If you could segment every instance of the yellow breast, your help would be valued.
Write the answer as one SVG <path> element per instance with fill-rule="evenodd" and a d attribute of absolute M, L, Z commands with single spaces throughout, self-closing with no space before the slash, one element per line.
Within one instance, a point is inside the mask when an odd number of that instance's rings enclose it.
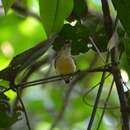
<path fill-rule="evenodd" d="M 76 71 L 76 67 L 73 59 L 71 56 L 65 55 L 67 56 L 59 56 L 56 60 L 56 70 L 59 74 L 63 75 L 72 73 Z"/>

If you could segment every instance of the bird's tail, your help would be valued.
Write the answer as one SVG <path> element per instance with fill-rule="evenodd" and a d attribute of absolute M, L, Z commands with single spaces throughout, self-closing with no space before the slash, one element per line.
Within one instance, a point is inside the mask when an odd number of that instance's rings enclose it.
<path fill-rule="evenodd" d="M 66 84 L 69 84 L 71 79 L 71 77 L 69 76 L 65 77 L 63 77 L 64 80 Z"/>
<path fill-rule="evenodd" d="M 64 80 L 66 84 L 69 84 L 70 83 L 70 79 L 69 78 L 65 78 Z"/>

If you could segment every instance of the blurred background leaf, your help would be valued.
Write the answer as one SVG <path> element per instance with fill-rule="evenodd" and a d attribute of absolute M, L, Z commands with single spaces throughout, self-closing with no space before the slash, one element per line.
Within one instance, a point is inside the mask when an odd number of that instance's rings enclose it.
<path fill-rule="evenodd" d="M 2 3 L 4 8 L 5 14 L 6 14 L 15 1 L 16 0 L 2 0 Z"/>

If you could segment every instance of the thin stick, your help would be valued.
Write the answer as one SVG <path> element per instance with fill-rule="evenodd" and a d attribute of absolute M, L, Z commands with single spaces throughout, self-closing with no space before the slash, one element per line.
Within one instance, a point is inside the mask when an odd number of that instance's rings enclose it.
<path fill-rule="evenodd" d="M 101 115 L 98 125 L 97 130 L 99 130 L 101 124 L 105 111 L 107 107 L 108 101 L 110 97 L 114 83 L 114 78 L 113 81 L 112 81 L 110 89 L 108 95 L 104 104 L 104 108 Z"/>
<path fill-rule="evenodd" d="M 101 94 L 103 87 L 105 79 L 106 71 L 103 71 L 103 72 L 100 85 L 98 90 L 95 102 L 91 116 L 88 126 L 87 130 L 91 130 L 92 125 L 96 114 L 97 108 Z M 109 58 L 109 53 L 108 51 L 106 59 L 106 64 L 108 62 Z"/>
<path fill-rule="evenodd" d="M 46 78 L 33 81 L 28 82 L 24 82 L 20 84 L 16 85 L 16 87 L 25 86 L 30 86 L 33 85 L 31 86 L 44 83 L 53 82 L 57 80 L 62 80 L 63 78 L 62 77 L 74 76 L 75 75 L 79 73 L 84 73 L 85 72 L 86 74 L 86 71 L 78 71 L 76 72 L 64 75 L 58 75 Z M 111 70 L 111 69 L 108 64 L 108 67 L 102 68 L 102 66 L 100 67 L 88 70 L 87 72 L 102 72 L 104 70 L 110 72 Z"/>
<path fill-rule="evenodd" d="M 17 95 L 18 99 L 19 100 L 21 105 L 22 105 L 23 111 L 25 116 L 26 122 L 28 129 L 29 130 L 31 130 L 31 127 L 28 117 L 24 104 L 20 96 L 19 90 L 16 88 Z"/>
<path fill-rule="evenodd" d="M 91 36 L 89 36 L 89 38 L 91 42 L 95 48 L 97 52 L 101 58 L 104 63 L 105 63 L 105 59 L 96 45 Z"/>
<path fill-rule="evenodd" d="M 85 94 L 83 96 L 83 101 L 86 102 L 85 99 L 88 94 L 99 85 L 100 85 L 101 82 L 98 82 L 98 83 L 88 90 L 87 89 L 87 93 L 86 91 Z M 108 74 L 105 78 L 106 79 L 112 74 Z"/>
<path fill-rule="evenodd" d="M 31 83 L 25 84 L 23 87 L 21 84 L 16 86 L 19 88 L 25 88 L 37 85 L 42 84 L 50 83 L 51 82 L 55 82 L 59 80 L 63 80 L 63 78 L 61 77 L 57 77 L 57 78 L 45 80 L 44 78 L 42 82 L 42 80 L 37 82 L 37 80 L 35 83 L 35 81 Z"/>
<path fill-rule="evenodd" d="M 27 82 L 23 82 L 14 86 L 18 87 L 16 88 L 25 88 L 36 85 L 41 84 L 43 84 L 53 82 L 60 80 L 63 80 L 62 76 L 67 77 L 65 76 L 69 77 L 67 76 L 73 76 L 77 74 L 84 73 L 88 72 L 86 73 L 94 72 L 100 72 L 104 71 L 111 72 L 111 67 L 108 66 L 111 64 L 107 64 L 103 69 L 102 67 L 104 66 L 101 66 L 97 68 L 92 69 L 85 71 L 79 71 L 69 74 L 63 75 L 59 75 L 53 76 L 46 78 L 33 81 Z M 2 93 L 6 93 L 5 92 L 10 90 L 13 88 L 7 88 L 3 90 Z"/>
<path fill-rule="evenodd" d="M 90 104 L 86 101 L 87 94 L 88 95 L 92 90 L 93 92 L 93 88 L 94 89 L 102 82 L 100 82 L 98 83 L 91 88 L 86 92 L 85 93 L 82 98 L 83 102 L 87 105 L 91 107 L 95 106 Z M 114 106 L 116 107 L 107 107 L 107 109 L 119 109 L 119 106 Z M 103 107 L 101 106 L 96 107 L 99 109 L 104 109 L 104 105 Z M 105 78 L 106 79 L 112 74 L 108 74 Z"/>

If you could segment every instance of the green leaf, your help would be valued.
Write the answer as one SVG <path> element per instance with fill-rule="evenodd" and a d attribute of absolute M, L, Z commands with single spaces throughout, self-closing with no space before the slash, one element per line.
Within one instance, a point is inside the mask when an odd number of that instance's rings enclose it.
<path fill-rule="evenodd" d="M 126 56 L 126 60 L 125 67 L 128 63 L 129 66 L 130 60 L 130 38 L 125 38 L 124 41 L 124 45 Z M 130 66 L 126 67 L 128 69 L 127 71 L 130 75 L 129 67 Z"/>
<path fill-rule="evenodd" d="M 69 20 L 71 20 L 71 21 L 75 19 L 79 20 L 86 17 L 88 10 L 86 3 L 86 1 L 84 0 L 74 0 L 74 7 L 70 17 L 69 16 Z"/>
<path fill-rule="evenodd" d="M 14 113 L 12 116 L 11 114 L 6 112 L 1 112 L 0 110 L 0 117 L 1 123 L 0 124 L 0 128 L 7 128 L 14 124 L 15 123 L 21 119 L 18 119 L 21 114 L 18 112 L 19 113 Z"/>
<path fill-rule="evenodd" d="M 4 100 L 2 99 L 6 100 L 10 100 L 9 99 L 4 93 L 0 93 L 0 100 Z"/>
<path fill-rule="evenodd" d="M 2 0 L 2 3 L 4 8 L 5 14 L 6 14 L 15 1 L 16 0 Z"/>
<path fill-rule="evenodd" d="M 94 42 L 98 48 L 101 52 L 105 52 L 107 49 L 108 39 L 105 34 L 105 30 L 104 25 L 102 20 L 98 18 L 94 15 L 90 15 L 90 17 L 89 15 L 84 23 L 85 26 L 89 31 L 90 32 L 89 35 L 90 36 L 93 38 Z M 97 51 L 93 45 L 92 49 L 97 52 Z"/>
<path fill-rule="evenodd" d="M 9 127 L 17 121 L 19 120 L 19 116 L 21 115 L 20 112 L 11 111 L 11 105 L 9 103 L 9 98 L 5 95 L 2 93 L 0 93 L 0 122 L 1 120 L 0 124 L 0 128 L 5 128 Z"/>
<path fill-rule="evenodd" d="M 107 42 L 108 44 L 107 36 L 106 36 L 104 31 L 103 30 L 98 33 L 94 34 L 93 39 L 93 40 L 97 47 L 101 52 L 103 52 L 107 51 Z M 93 46 L 92 45 L 92 49 L 96 52 L 97 52 L 96 48 Z"/>
<path fill-rule="evenodd" d="M 72 26 L 69 24 L 65 24 L 60 33 L 59 32 L 59 37 L 57 37 L 57 38 L 53 44 L 54 45 L 53 48 L 54 50 L 59 51 L 66 43 L 71 45 L 71 51 L 72 55 L 78 55 L 80 53 L 84 53 L 88 51 L 87 41 L 88 39 L 89 32 L 88 30 L 84 25 L 78 24 L 74 26 Z"/>
<path fill-rule="evenodd" d="M 64 23 L 64 21 L 70 14 L 72 10 L 73 6 L 73 0 L 39 0 L 40 11 L 41 19 L 43 25 L 46 31 L 47 35 L 50 35 L 52 33 L 59 32 L 61 29 Z"/>
<path fill-rule="evenodd" d="M 126 38 L 125 40 L 124 38 L 124 44 L 126 55 L 129 62 L 130 60 L 130 38 Z"/>
<path fill-rule="evenodd" d="M 117 11 L 118 18 L 119 18 L 122 24 L 129 36 L 130 36 L 130 16 L 129 18 L 130 14 L 130 10 L 129 12 L 130 6 L 130 1 L 128 0 L 112 0 L 114 6 Z"/>

